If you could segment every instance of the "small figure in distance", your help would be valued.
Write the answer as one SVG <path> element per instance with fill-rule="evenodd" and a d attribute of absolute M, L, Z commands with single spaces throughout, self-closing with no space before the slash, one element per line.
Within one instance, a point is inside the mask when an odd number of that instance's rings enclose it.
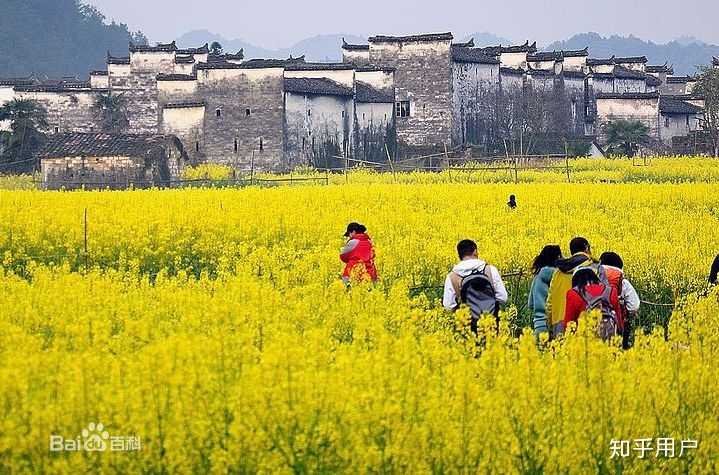
<path fill-rule="evenodd" d="M 346 264 L 342 276 L 342 280 L 348 285 L 352 279 L 377 281 L 378 279 L 376 268 L 374 262 L 375 255 L 372 242 L 368 234 L 365 226 L 355 222 L 348 224 L 344 237 L 348 238 L 347 242 L 340 252 L 340 260 Z"/>
<path fill-rule="evenodd" d="M 517 204 L 515 195 L 513 194 L 512 193 L 509 197 L 509 201 L 507 202 L 507 206 L 512 210 L 517 208 Z"/>

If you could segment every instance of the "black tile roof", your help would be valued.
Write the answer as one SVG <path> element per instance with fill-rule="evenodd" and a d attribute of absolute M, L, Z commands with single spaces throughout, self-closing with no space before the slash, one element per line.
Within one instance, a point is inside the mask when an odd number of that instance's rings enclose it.
<path fill-rule="evenodd" d="M 373 87 L 370 85 L 361 81 L 356 81 L 355 84 L 357 102 L 364 103 L 394 103 L 394 93 L 382 91 Z"/>
<path fill-rule="evenodd" d="M 695 77 L 691 76 L 672 76 L 666 78 L 666 82 L 669 84 L 679 84 L 691 82 L 698 80 Z"/>
<path fill-rule="evenodd" d="M 244 48 L 242 48 L 236 53 L 225 53 L 223 56 L 224 59 L 229 61 L 230 60 L 243 60 L 244 58 Z"/>
<path fill-rule="evenodd" d="M 386 72 L 392 72 L 396 71 L 396 68 L 392 67 L 372 65 L 358 65 L 354 67 L 355 71 L 360 72 L 377 72 L 381 71 Z"/>
<path fill-rule="evenodd" d="M 156 81 L 192 81 L 197 79 L 197 76 L 193 74 L 192 75 L 182 74 L 161 74 L 156 75 Z"/>
<path fill-rule="evenodd" d="M 495 64 L 500 64 L 500 61 L 494 56 L 487 55 L 481 48 L 475 48 L 456 46 L 452 46 L 451 51 L 453 61 L 459 63 Z"/>
<path fill-rule="evenodd" d="M 209 50 L 208 43 L 206 43 L 202 46 L 197 48 L 187 48 L 177 49 L 175 53 L 185 55 L 204 54 L 208 54 Z"/>
<path fill-rule="evenodd" d="M 356 44 L 350 44 L 346 42 L 344 38 L 342 38 L 342 44 L 341 48 L 348 51 L 369 51 L 369 44 L 364 45 L 363 43 L 362 45 Z"/>
<path fill-rule="evenodd" d="M 15 86 L 13 90 L 20 92 L 49 92 L 53 93 L 70 92 L 96 92 L 102 89 L 92 89 L 89 82 L 88 83 L 68 84 L 44 84 L 22 85 Z"/>
<path fill-rule="evenodd" d="M 719 66 L 719 58 L 717 57 L 713 57 L 712 60 L 712 64 L 715 66 Z"/>
<path fill-rule="evenodd" d="M 519 68 L 501 67 L 500 70 L 500 74 L 505 75 L 524 75 L 525 73 L 524 69 Z"/>
<path fill-rule="evenodd" d="M 90 72 L 90 76 L 106 76 L 108 75 L 108 71 L 106 70 L 95 70 Z"/>
<path fill-rule="evenodd" d="M 129 56 L 123 57 L 113 57 L 110 53 L 108 50 L 106 60 L 107 64 L 125 65 L 129 65 L 130 63 L 130 58 Z"/>
<path fill-rule="evenodd" d="M 527 55 L 527 61 L 535 62 L 546 61 L 562 61 L 563 57 L 561 52 L 554 51 L 550 52 L 538 52 L 531 54 Z"/>
<path fill-rule="evenodd" d="M 646 74 L 640 71 L 636 71 L 625 67 L 619 66 L 615 66 L 614 70 L 614 74 L 616 78 L 621 79 L 636 79 L 645 80 L 647 76 Z"/>
<path fill-rule="evenodd" d="M 665 97 L 660 97 L 660 102 L 659 104 L 660 112 L 664 114 L 678 114 L 685 115 L 698 114 L 702 112 L 703 108 L 684 101 Z"/>
<path fill-rule="evenodd" d="M 637 56 L 635 57 L 614 57 L 615 63 L 632 64 L 638 64 L 647 63 L 648 61 L 647 57 L 645 56 Z"/>
<path fill-rule="evenodd" d="M 401 36 L 389 36 L 379 35 L 371 37 L 367 40 L 371 43 L 403 42 L 412 42 L 435 41 L 450 41 L 454 38 L 451 32 L 445 33 L 437 33 Z"/>
<path fill-rule="evenodd" d="M 497 46 L 490 46 L 481 48 L 486 54 L 493 55 L 499 55 L 503 53 L 536 53 L 537 51 L 536 40 L 531 46 L 527 40 L 524 45 L 506 46 L 499 45 Z"/>
<path fill-rule="evenodd" d="M 474 39 L 470 38 L 468 41 L 464 42 L 460 42 L 452 43 L 453 48 L 454 47 L 460 47 L 471 48 L 475 47 Z"/>
<path fill-rule="evenodd" d="M 275 68 L 284 68 L 288 63 L 287 61 L 274 59 L 252 59 L 239 64 L 222 61 L 216 61 L 205 63 L 198 63 L 195 67 L 199 70 L 224 69 L 252 69 Z"/>
<path fill-rule="evenodd" d="M 650 92 L 648 93 L 598 93 L 595 95 L 596 99 L 626 99 L 630 100 L 647 99 L 659 99 L 659 92 Z"/>
<path fill-rule="evenodd" d="M 129 44 L 129 50 L 131 53 L 136 52 L 173 52 L 177 51 L 177 47 L 175 41 L 167 44 L 158 43 L 156 46 L 144 45 L 136 45 L 132 43 Z"/>
<path fill-rule="evenodd" d="M 647 73 L 662 73 L 673 74 L 673 67 L 669 66 L 668 66 L 666 62 L 664 65 L 647 65 L 645 69 Z"/>
<path fill-rule="evenodd" d="M 604 65 L 614 65 L 615 63 L 615 58 L 613 55 L 612 57 L 603 59 L 597 58 L 588 58 L 587 61 L 587 65 L 589 66 Z"/>
<path fill-rule="evenodd" d="M 354 70 L 354 65 L 347 63 L 308 63 L 291 61 L 286 65 L 285 69 L 289 71 L 319 71 L 350 70 Z"/>
<path fill-rule="evenodd" d="M 0 86 L 30 86 L 37 83 L 35 79 L 31 77 L 25 78 L 0 78 Z"/>
<path fill-rule="evenodd" d="M 51 134 L 37 155 L 41 158 L 90 157 L 104 157 L 119 156 L 145 158 L 148 152 L 164 147 L 168 139 L 174 136 L 168 136 L 152 134 L 140 134 L 136 135 L 124 134 L 80 133 Z"/>
<path fill-rule="evenodd" d="M 532 76 L 538 76 L 551 77 L 555 76 L 554 72 L 553 70 L 549 70 L 535 69 L 529 68 L 526 73 Z"/>
<path fill-rule="evenodd" d="M 164 109 L 173 109 L 192 108 L 196 108 L 205 107 L 205 103 L 201 101 L 188 101 L 186 102 L 176 102 L 168 103 L 163 106 Z"/>
<path fill-rule="evenodd" d="M 195 59 L 193 55 L 186 56 L 182 56 L 178 55 L 175 58 L 175 63 L 178 64 L 191 64 L 195 63 Z"/>
<path fill-rule="evenodd" d="M 655 87 L 659 87 L 662 85 L 662 81 L 655 77 L 649 74 L 647 74 L 645 80 L 646 78 L 646 85 L 648 86 Z"/>
<path fill-rule="evenodd" d="M 614 80 L 616 76 L 612 73 L 591 73 L 592 78 L 596 79 L 609 80 Z"/>
<path fill-rule="evenodd" d="M 588 47 L 583 48 L 585 49 L 579 50 L 562 50 L 561 52 L 564 57 L 581 57 L 588 56 Z"/>
<path fill-rule="evenodd" d="M 586 77 L 585 73 L 582 71 L 566 70 L 566 69 L 562 72 L 562 76 L 571 78 L 580 79 L 585 79 Z"/>
<path fill-rule="evenodd" d="M 352 89 L 348 87 L 326 78 L 284 78 L 284 88 L 285 92 L 304 94 L 322 95 L 349 96 L 353 95 Z"/>

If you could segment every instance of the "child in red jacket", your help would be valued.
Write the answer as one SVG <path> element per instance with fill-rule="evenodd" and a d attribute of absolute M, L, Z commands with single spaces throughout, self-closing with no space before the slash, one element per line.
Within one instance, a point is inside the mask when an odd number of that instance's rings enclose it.
<path fill-rule="evenodd" d="M 376 269 L 374 263 L 374 251 L 372 242 L 366 232 L 366 226 L 353 222 L 348 225 L 344 236 L 349 238 L 345 246 L 341 251 L 340 256 L 341 261 L 346 264 L 342 275 L 342 280 L 348 284 L 353 276 L 363 278 L 369 278 L 372 282 L 376 282 L 378 278 Z"/>
<path fill-rule="evenodd" d="M 579 293 L 578 289 L 583 289 L 588 297 L 600 297 L 606 290 L 605 284 L 601 283 L 594 269 L 588 268 L 580 268 L 574 274 L 572 280 L 572 288 L 567 292 L 564 325 L 565 329 L 570 322 L 577 322 L 580 316 L 587 308 L 587 303 L 583 297 Z M 617 326 L 620 331 L 623 327 L 623 322 L 621 316 L 621 311 L 617 291 L 613 286 L 609 295 L 609 302 L 617 318 Z"/>

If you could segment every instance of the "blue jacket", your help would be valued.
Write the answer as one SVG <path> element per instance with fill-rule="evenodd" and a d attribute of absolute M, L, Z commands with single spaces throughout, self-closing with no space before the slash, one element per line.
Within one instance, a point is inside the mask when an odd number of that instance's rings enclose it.
<path fill-rule="evenodd" d="M 534 334 L 538 336 L 540 333 L 549 331 L 546 313 L 546 310 L 550 284 L 554 273 L 557 269 L 554 267 L 543 267 L 532 281 L 528 297 L 528 307 L 532 313 Z"/>

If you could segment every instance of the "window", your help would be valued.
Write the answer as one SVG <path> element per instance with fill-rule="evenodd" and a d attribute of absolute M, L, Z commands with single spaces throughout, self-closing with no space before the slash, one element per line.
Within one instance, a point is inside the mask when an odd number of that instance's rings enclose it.
<path fill-rule="evenodd" d="M 365 113 L 362 113 L 362 119 L 365 120 Z"/>
<path fill-rule="evenodd" d="M 689 128 L 690 126 L 690 118 L 688 114 L 686 117 L 686 127 Z"/>
<path fill-rule="evenodd" d="M 221 117 L 222 113 L 220 108 L 216 109 L 216 117 Z"/>
<path fill-rule="evenodd" d="M 59 133 L 59 127 L 55 127 L 54 130 L 54 131 L 56 134 Z"/>
<path fill-rule="evenodd" d="M 195 151 L 198 152 L 199 152 L 200 148 L 200 145 L 198 140 L 196 143 L 195 141 Z"/>
<path fill-rule="evenodd" d="M 306 142 L 306 138 L 304 136 L 302 139 L 302 149 L 304 152 Z"/>
<path fill-rule="evenodd" d="M 260 138 L 259 143 L 259 150 L 262 151 L 263 151 L 263 140 L 264 139 Z"/>
<path fill-rule="evenodd" d="M 307 111 L 307 115 L 310 116 L 311 116 L 311 111 L 309 108 Z"/>
<path fill-rule="evenodd" d="M 237 153 L 238 151 L 238 141 L 236 137 L 234 140 L 234 152 Z"/>
<path fill-rule="evenodd" d="M 246 108 L 245 113 L 246 117 L 250 117 L 251 115 L 251 110 L 250 108 Z"/>
<path fill-rule="evenodd" d="M 341 117 L 343 118 L 345 117 L 345 113 L 344 109 L 341 113 Z"/>
<path fill-rule="evenodd" d="M 396 116 L 399 117 L 409 117 L 410 115 L 410 102 L 408 101 L 400 101 L 396 102 Z"/>
<path fill-rule="evenodd" d="M 665 117 L 665 128 L 669 128 L 670 126 L 670 119 L 669 117 Z"/>

